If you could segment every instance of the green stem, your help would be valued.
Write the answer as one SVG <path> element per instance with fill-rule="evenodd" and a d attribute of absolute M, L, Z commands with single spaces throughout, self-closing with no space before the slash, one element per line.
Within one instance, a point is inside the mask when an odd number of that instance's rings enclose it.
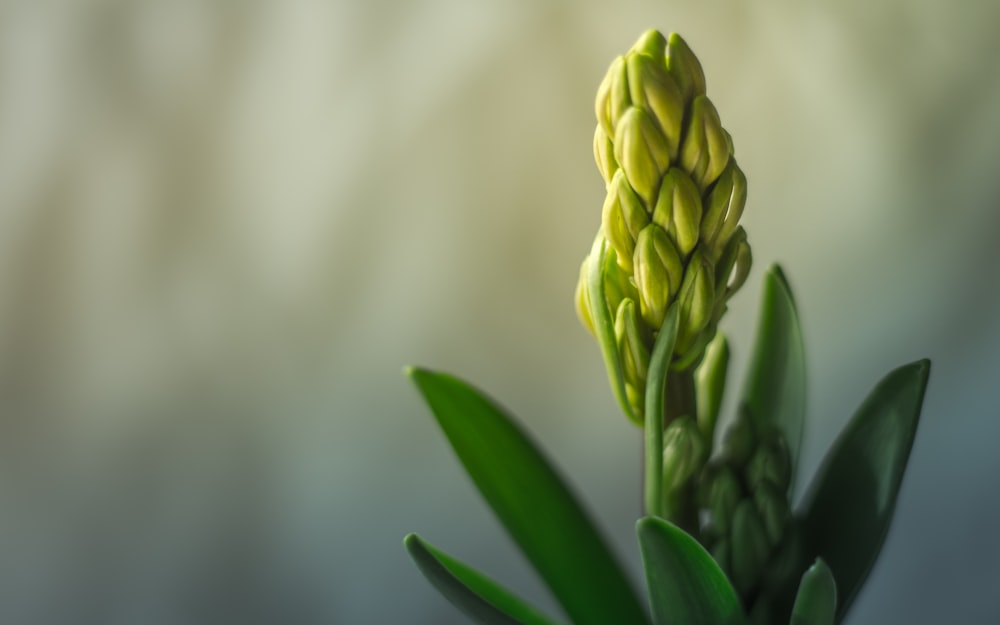
<path fill-rule="evenodd" d="M 677 418 L 686 415 L 697 418 L 697 410 L 694 373 L 693 367 L 680 371 L 670 371 L 667 376 L 664 403 L 664 428 Z"/>
<path fill-rule="evenodd" d="M 669 378 L 668 370 L 676 339 L 679 308 L 675 302 L 667 312 L 664 323 L 659 332 L 653 348 L 648 369 L 645 402 L 644 432 L 645 452 L 645 472 L 644 495 L 646 515 L 664 517 L 663 482 L 664 391 Z"/>

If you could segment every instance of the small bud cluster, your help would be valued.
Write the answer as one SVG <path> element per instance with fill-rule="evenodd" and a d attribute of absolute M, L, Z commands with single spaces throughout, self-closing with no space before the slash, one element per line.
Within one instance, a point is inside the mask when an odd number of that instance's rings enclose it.
<path fill-rule="evenodd" d="M 780 558 L 789 532 L 792 515 L 787 497 L 792 471 L 790 454 L 783 436 L 776 428 L 759 431 L 745 410 L 725 432 L 719 455 L 706 465 L 698 481 L 697 494 L 701 539 L 744 598 L 755 594 L 766 581 L 765 575 L 783 569 L 774 561 Z"/>
<path fill-rule="evenodd" d="M 744 229 L 738 224 L 746 201 L 746 178 L 733 157 L 732 138 L 722 126 L 716 108 L 706 96 L 705 78 L 698 59 L 678 35 L 647 31 L 625 56 L 615 59 L 600 86 L 596 100 L 597 124 L 594 141 L 595 158 L 608 190 L 602 213 L 602 236 L 607 240 L 613 260 L 604 271 L 605 300 L 612 319 L 629 401 L 637 415 L 641 415 L 650 351 L 670 305 L 680 303 L 679 323 L 672 368 L 679 370 L 695 367 L 716 330 L 729 298 L 743 284 L 750 267 L 750 250 Z M 594 333 L 585 261 L 577 291 L 577 311 L 585 325 Z"/>

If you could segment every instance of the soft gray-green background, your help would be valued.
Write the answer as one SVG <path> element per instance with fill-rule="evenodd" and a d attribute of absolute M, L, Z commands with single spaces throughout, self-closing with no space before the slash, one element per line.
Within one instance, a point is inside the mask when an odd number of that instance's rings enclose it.
<path fill-rule="evenodd" d="M 880 374 L 925 355 L 935 360 L 922 423 L 891 536 L 851 623 L 984 623 L 995 619 L 1000 581 L 998 420 L 1000 164 L 1000 6 L 997 2 L 847 1 L 568 2 L 527 0 L 299 1 L 3 1 L 0 14 L 0 622 L 60 624 L 461 623 L 462 619 L 423 580 L 402 551 L 401 536 L 414 530 L 549 607 L 545 593 L 479 500 L 400 369 L 412 362 L 459 372 L 496 395 L 524 419 L 575 482 L 638 579 L 633 523 L 639 511 L 639 438 L 614 407 L 596 347 L 575 320 L 571 298 L 578 267 L 598 224 L 604 189 L 591 158 L 592 95 L 610 60 L 649 27 L 682 32 L 704 63 L 711 95 L 733 136 L 751 188 L 745 221 L 755 252 L 755 269 L 724 323 L 735 344 L 734 384 L 742 379 L 763 268 L 776 260 L 785 265 L 802 311 L 810 377 L 806 471 Z"/>

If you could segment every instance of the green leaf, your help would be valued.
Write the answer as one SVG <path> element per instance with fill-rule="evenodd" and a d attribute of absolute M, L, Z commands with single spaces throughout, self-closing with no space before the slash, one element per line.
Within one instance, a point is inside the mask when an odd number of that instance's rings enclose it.
<path fill-rule="evenodd" d="M 802 577 L 791 615 L 790 625 L 833 625 L 835 618 L 837 595 L 836 582 L 829 568 L 822 559 L 817 559 Z"/>
<path fill-rule="evenodd" d="M 604 277 L 607 263 L 616 262 L 609 250 L 609 246 L 604 236 L 598 233 L 589 256 L 588 287 L 590 294 L 591 317 L 614 395 L 623 413 L 636 425 L 642 425 L 641 415 L 636 415 L 627 397 L 621 360 L 615 338 L 613 312 L 608 309 Z"/>
<path fill-rule="evenodd" d="M 483 496 L 576 625 L 590 625 L 647 623 L 645 614 L 621 569 L 583 508 L 527 435 L 501 407 L 464 382 L 452 376 L 421 369 L 410 369 L 408 373 L 423 394 L 457 455 Z"/>
<path fill-rule="evenodd" d="M 526 603 L 485 575 L 435 548 L 415 534 L 410 534 L 404 538 L 404 545 L 423 574 L 447 599 L 472 619 L 485 625 L 555 625 L 555 623 L 534 607 Z"/>
<path fill-rule="evenodd" d="M 693 538 L 671 523 L 655 517 L 645 517 L 637 522 L 637 530 L 647 581 L 650 605 L 655 625 L 742 625 L 744 621 L 741 605 L 736 593 L 724 573 L 705 549 Z"/>
<path fill-rule="evenodd" d="M 864 401 L 828 454 L 817 474 L 801 508 L 805 553 L 809 557 L 820 556 L 829 564 L 842 597 L 837 610 L 837 622 L 842 618 L 863 584 L 877 557 L 890 525 L 897 497 L 915 436 L 930 369 L 930 360 L 921 360 L 896 369 L 883 378 Z"/>
<path fill-rule="evenodd" d="M 679 315 L 679 306 L 675 302 L 666 313 L 665 318 L 654 345 L 648 369 L 645 408 L 644 444 L 645 448 L 645 501 L 646 511 L 648 515 L 664 516 L 663 483 L 663 460 L 664 448 L 663 439 L 664 429 L 663 420 L 665 383 L 671 358 L 673 354 Z"/>
<path fill-rule="evenodd" d="M 759 320 L 743 400 L 756 424 L 777 426 L 784 435 L 792 461 L 792 479 L 789 484 L 788 493 L 793 491 L 806 407 L 806 387 L 804 345 L 797 312 L 790 288 L 779 265 L 772 265 L 765 274 Z"/>

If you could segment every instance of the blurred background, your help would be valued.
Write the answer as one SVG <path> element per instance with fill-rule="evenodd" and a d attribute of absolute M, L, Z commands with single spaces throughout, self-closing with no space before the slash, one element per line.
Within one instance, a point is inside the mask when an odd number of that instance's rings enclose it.
<path fill-rule="evenodd" d="M 979 623 L 994 620 L 1000 576 L 998 418 L 1000 167 L 1000 6 L 996 2 L 727 0 L 617 3 L 545 0 L 303 1 L 112 0 L 0 2 L 0 622 L 50 624 L 454 624 L 466 622 L 421 577 L 400 544 L 410 530 L 488 572 L 548 609 L 554 605 L 481 501 L 400 368 L 411 363 L 458 372 L 500 399 L 526 422 L 583 495 L 637 580 L 641 577 L 632 526 L 640 511 L 640 438 L 614 405 L 596 345 L 576 321 L 572 299 L 578 268 L 598 226 L 604 189 L 592 160 L 593 94 L 609 63 L 649 27 L 681 32 L 703 62 L 709 92 L 734 140 L 751 191 L 745 219 L 756 267 L 723 323 L 735 350 L 729 388 L 738 390 L 751 341 L 761 274 L 772 261 L 784 264 L 804 323 L 810 380 L 806 475 L 877 378 L 898 364 L 929 356 L 934 363 L 921 425 L 891 535 L 849 623 Z"/>

